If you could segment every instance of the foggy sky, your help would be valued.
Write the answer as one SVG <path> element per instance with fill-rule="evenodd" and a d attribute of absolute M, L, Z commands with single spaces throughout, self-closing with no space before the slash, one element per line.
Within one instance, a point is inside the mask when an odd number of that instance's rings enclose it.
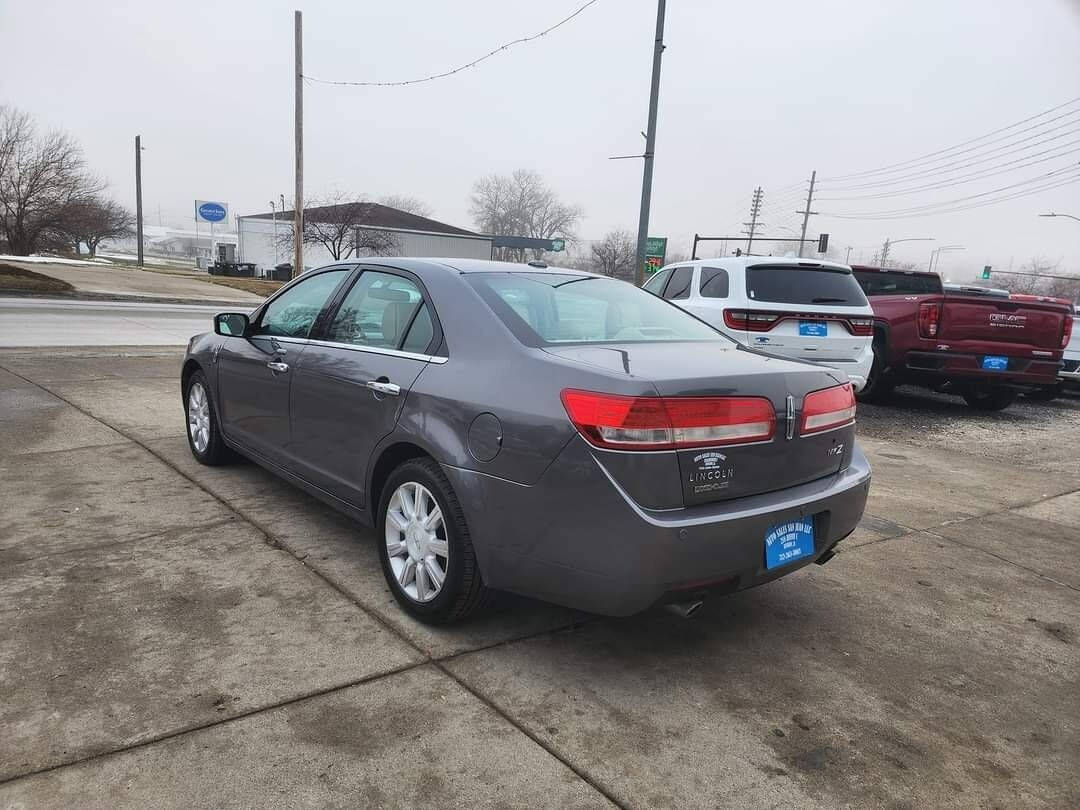
<path fill-rule="evenodd" d="M 795 221 L 800 202 L 790 187 L 817 169 L 821 176 L 843 175 L 913 158 L 973 138 L 1080 95 L 1080 2 L 1076 0 L 970 0 L 721 2 L 717 0 L 669 1 L 650 234 L 670 236 L 670 249 L 688 253 L 691 234 L 738 231 L 754 185 L 765 187 L 765 232 Z M 0 100 L 30 112 L 43 128 L 64 128 L 82 142 L 90 165 L 110 182 L 112 195 L 134 207 L 133 137 L 143 138 L 144 201 L 147 223 L 189 224 L 194 198 L 228 201 L 234 213 L 262 213 L 280 193 L 292 197 L 293 128 L 292 29 L 295 1 L 109 3 L 6 0 L 0 4 Z M 447 80 L 406 88 L 352 88 L 306 85 L 306 189 L 309 196 L 333 189 L 370 195 L 406 193 L 428 201 L 437 219 L 469 228 L 468 194 L 481 175 L 524 167 L 539 171 L 562 196 L 586 209 L 579 235 L 596 239 L 613 227 L 636 230 L 641 178 L 641 161 L 607 159 L 643 149 L 655 8 L 653 0 L 601 0 L 563 28 Z M 503 42 L 541 30 L 577 8 L 582 1 L 406 0 L 391 2 L 304 2 L 305 75 L 330 79 L 398 81 L 441 71 L 475 58 Z M 986 262 L 1003 269 L 1040 256 L 1064 260 L 1063 269 L 1080 273 L 1080 222 L 1035 216 L 1052 209 L 1080 215 L 1080 184 L 969 212 L 886 222 L 811 218 L 810 233 L 831 232 L 834 246 L 854 246 L 851 260 L 868 259 L 885 238 L 930 237 L 968 249 L 941 257 L 945 274 L 965 280 Z M 814 205 L 821 212 L 883 210 L 967 196 L 1042 173 L 1051 163 L 951 189 L 892 199 Z M 925 263 L 935 243 L 897 244 L 891 256 Z"/>

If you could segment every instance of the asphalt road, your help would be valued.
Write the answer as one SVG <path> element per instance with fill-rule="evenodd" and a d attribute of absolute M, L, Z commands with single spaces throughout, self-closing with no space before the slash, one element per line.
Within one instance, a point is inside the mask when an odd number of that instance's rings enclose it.
<path fill-rule="evenodd" d="M 451 629 L 420 626 L 397 607 L 379 570 L 377 537 L 252 463 L 210 468 L 194 463 L 188 448 L 178 383 L 179 347 L 0 350 L 0 808 L 247 807 L 1080 807 L 1080 486 L 1075 403 L 1022 404 L 1000 415 L 972 415 L 955 399 L 904 391 L 893 406 L 860 408 L 858 435 L 875 469 L 865 520 L 828 565 L 809 567 L 761 588 L 709 600 L 691 621 L 660 613 L 606 620 L 535 602 L 505 598 L 491 614 Z"/>
<path fill-rule="evenodd" d="M 132 346 L 185 345 L 191 336 L 212 329 L 212 315 L 226 307 L 104 301 L 91 301 L 12 297 L 0 298 L 0 347 L 87 346 L 123 345 Z M 247 307 L 236 305 L 241 311 Z"/>

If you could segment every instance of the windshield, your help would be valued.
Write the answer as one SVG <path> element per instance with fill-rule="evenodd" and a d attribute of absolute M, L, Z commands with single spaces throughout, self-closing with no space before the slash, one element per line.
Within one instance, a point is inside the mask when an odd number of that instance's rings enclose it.
<path fill-rule="evenodd" d="M 746 274 L 747 294 L 752 301 L 805 305 L 868 306 L 868 301 L 849 270 L 810 268 L 786 265 L 760 265 L 748 267 Z"/>
<path fill-rule="evenodd" d="M 711 327 L 661 299 L 628 283 L 606 278 L 550 273 L 476 273 L 466 277 L 492 310 L 523 343 L 532 346 L 545 346 L 561 344 L 628 343 L 678 341 L 730 341 Z"/>

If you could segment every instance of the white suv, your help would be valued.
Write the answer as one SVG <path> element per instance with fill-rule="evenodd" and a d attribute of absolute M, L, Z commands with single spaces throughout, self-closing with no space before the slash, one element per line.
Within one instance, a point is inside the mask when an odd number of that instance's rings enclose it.
<path fill-rule="evenodd" d="M 672 302 L 745 345 L 785 357 L 820 363 L 845 372 L 857 391 L 864 387 L 873 362 L 873 310 L 847 265 L 801 259 L 745 256 L 682 262 L 662 268 L 646 282 L 643 288 Z"/>

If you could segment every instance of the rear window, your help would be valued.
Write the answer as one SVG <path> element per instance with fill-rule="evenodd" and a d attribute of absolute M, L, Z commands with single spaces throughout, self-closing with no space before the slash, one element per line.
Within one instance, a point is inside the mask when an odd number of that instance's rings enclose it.
<path fill-rule="evenodd" d="M 533 347 L 562 344 L 627 343 L 678 341 L 704 341 L 731 342 L 716 330 L 680 309 L 633 285 L 612 279 L 550 273 L 476 273 L 467 275 L 466 279 L 521 342 Z"/>
<path fill-rule="evenodd" d="M 787 265 L 761 265 L 748 267 L 746 272 L 747 294 L 754 301 L 786 304 L 848 306 L 867 306 L 866 298 L 850 271 L 819 268 L 806 268 Z"/>
<path fill-rule="evenodd" d="M 909 274 L 898 272 L 868 272 L 855 270 L 854 277 L 867 296 L 896 295 L 915 295 L 940 293 L 943 289 L 939 277 Z"/>

